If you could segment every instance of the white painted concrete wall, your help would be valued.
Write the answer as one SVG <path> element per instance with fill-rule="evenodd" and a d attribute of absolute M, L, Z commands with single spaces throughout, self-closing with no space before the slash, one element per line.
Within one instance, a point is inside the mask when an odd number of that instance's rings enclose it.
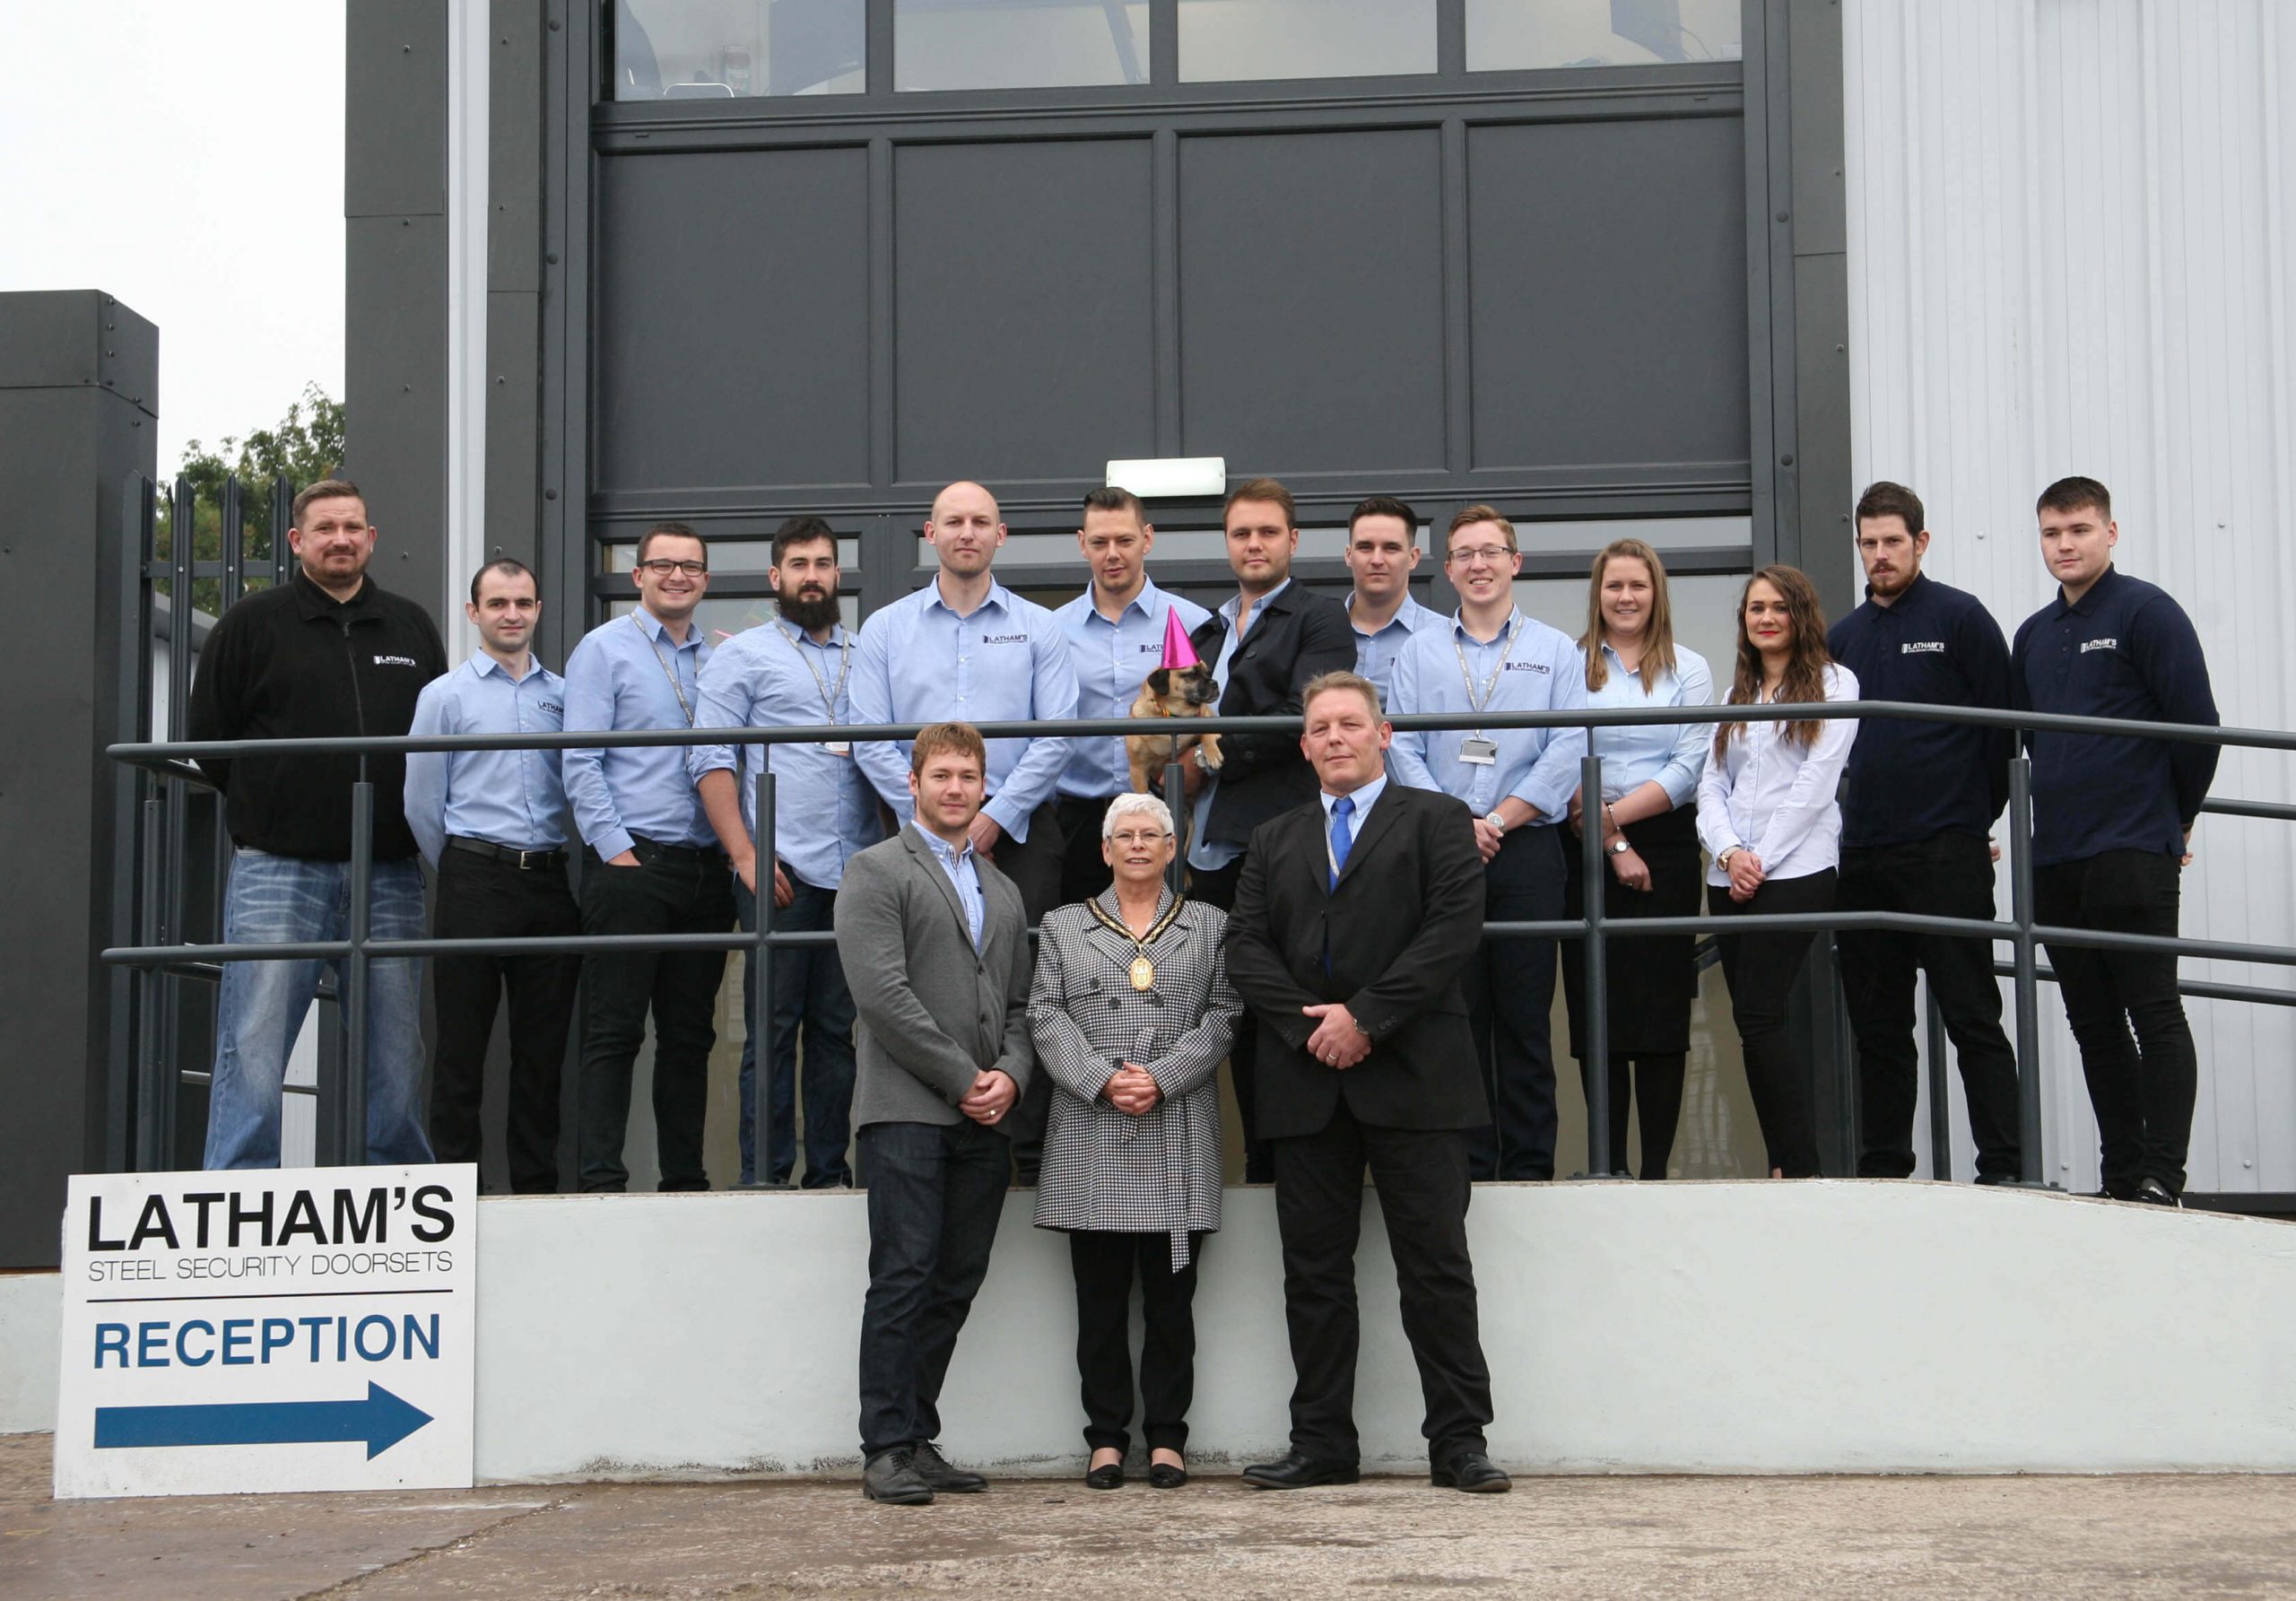
<path fill-rule="evenodd" d="M 1830 1472 L 2296 1468 L 2296 1229 L 2284 1224 L 1924 1182 L 1496 1185 L 1477 1189 L 1470 1219 L 1499 1417 L 1491 1441 L 1500 1460 L 1528 1471 Z M 491 1199 L 480 1206 L 477 1473 L 490 1481 L 855 1469 L 856 1349 L 865 1275 L 865 1199 L 851 1193 Z M 1026 1224 L 1029 1197 L 1016 1194 L 944 1396 L 944 1443 L 952 1457 L 1009 1474 L 1069 1474 L 1083 1462 L 1065 1243 Z M 1281 1454 L 1291 1379 L 1270 1191 L 1231 1191 L 1227 1229 L 1207 1248 L 1198 1302 L 1199 1363 L 1192 1457 L 1205 1469 Z M 1399 1329 L 1390 1258 L 1372 1207 L 1359 1271 L 1365 1333 L 1358 1407 L 1368 1466 L 1422 1468 L 1418 1387 Z M 58 1283 L 50 1276 L 0 1280 L 0 1430 L 51 1427 Z"/>
<path fill-rule="evenodd" d="M 1987 599 L 2007 633 L 2055 592 L 2039 561 L 2031 503 L 2048 482 L 2077 472 L 2108 483 L 2121 531 L 2119 565 L 2175 593 L 2200 629 L 2225 722 L 2287 729 L 2296 708 L 2296 655 L 2287 648 L 2288 618 L 2296 613 L 2296 122 L 2284 100 L 2296 74 L 2296 12 L 2281 0 L 1844 0 L 1853 443 L 1857 479 L 1899 478 L 1923 495 L 1936 535 L 1928 570 Z M 2198 1190 L 2296 1191 L 2296 1015 L 2283 1009 L 2203 1001 L 2189 1005 L 2203 1066 L 2189 1183 Z M 2219 818 L 2204 822 L 2185 886 L 2185 931 L 2232 941 L 2296 942 L 2296 835 L 2287 824 Z M 2084 1191 L 2097 1186 L 2095 1135 L 2069 1034 L 2052 993 L 2044 1003 L 2049 1176 Z M 2296 792 L 2296 763 L 2279 754 L 2228 753 L 2214 788 L 2218 796 L 2286 800 Z M 2287 970 L 2187 961 L 2186 977 L 2288 987 Z M 1955 1171 L 1972 1165 L 1957 1090 Z"/>

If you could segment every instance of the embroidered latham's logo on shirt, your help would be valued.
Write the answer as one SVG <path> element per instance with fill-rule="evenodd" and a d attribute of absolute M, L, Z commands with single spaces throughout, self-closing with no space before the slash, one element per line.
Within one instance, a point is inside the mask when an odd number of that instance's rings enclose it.
<path fill-rule="evenodd" d="M 1942 640 L 1927 641 L 1909 641 L 1901 643 L 1901 654 L 1934 653 L 1942 654 L 1945 651 L 1945 642 Z"/>
<path fill-rule="evenodd" d="M 981 642 L 986 645 L 995 645 L 1029 642 L 1030 637 L 1026 632 L 1000 635 L 984 634 L 981 638 Z"/>
<path fill-rule="evenodd" d="M 1502 664 L 1504 670 L 1514 672 L 1529 672 L 1544 674 L 1550 674 L 1550 666 L 1547 663 L 1508 661 Z"/>
<path fill-rule="evenodd" d="M 2118 640 L 2116 636 L 2091 640 L 2083 643 L 2080 648 L 2082 654 L 2101 649 L 2118 650 Z"/>
<path fill-rule="evenodd" d="M 378 654 L 373 658 L 374 665 L 413 667 L 420 665 L 414 658 L 404 656 Z"/>

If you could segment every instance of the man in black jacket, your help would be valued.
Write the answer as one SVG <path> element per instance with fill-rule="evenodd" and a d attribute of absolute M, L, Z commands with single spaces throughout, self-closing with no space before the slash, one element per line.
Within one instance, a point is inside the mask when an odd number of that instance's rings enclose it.
<path fill-rule="evenodd" d="M 1480 945 L 1486 879 L 1470 810 L 1456 797 L 1390 781 L 1384 761 L 1391 733 L 1368 680 L 1340 671 L 1307 685 L 1302 752 L 1312 763 L 1321 795 L 1264 824 L 1253 837 L 1227 935 L 1229 974 L 1268 1037 L 1257 1086 L 1259 1126 L 1275 1147 L 1276 1207 L 1284 1262 L 1287 1323 L 1295 1370 L 1290 1452 L 1283 1461 L 1245 1468 L 1246 1482 L 1270 1490 L 1355 1482 L 1360 1448 L 1352 1412 L 1359 1330 L 1353 1269 L 1367 1164 L 1392 1244 L 1405 1328 L 1421 1374 L 1433 1483 L 1471 1492 L 1506 1491 L 1509 1481 L 1485 1454 L 1492 1406 L 1465 1222 L 1470 1194 L 1468 1133 L 1491 1120 L 1459 976 Z"/>
<path fill-rule="evenodd" d="M 377 538 L 360 491 L 345 480 L 315 483 L 295 499 L 288 537 L 300 565 L 287 584 L 245 596 L 225 613 L 203 648 L 189 701 L 189 737 L 204 741 L 406 734 L 422 686 L 446 670 L 445 652 L 432 620 L 416 603 L 385 592 L 365 577 Z M 236 848 L 224 906 L 224 938 L 233 944 L 347 939 L 354 785 L 361 775 L 358 756 L 246 756 L 201 764 L 226 797 L 226 825 Z M 277 1167 L 280 1158 L 282 1088 L 286 1061 L 326 962 L 300 960 L 224 964 L 204 1166 L 210 1169 Z M 411 959 L 372 961 L 369 979 L 366 1161 L 377 1164 L 429 1162 L 421 1098 L 420 964 Z M 404 815 L 404 758 L 371 755 L 364 770 L 373 787 L 370 936 L 379 939 L 422 937 L 423 904 L 417 844 Z"/>
<path fill-rule="evenodd" d="M 1293 498 L 1282 483 L 1260 477 L 1231 491 L 1222 515 L 1229 556 L 1239 592 L 1191 635 L 1191 643 L 1224 688 L 1218 709 L 1222 716 L 1298 716 L 1305 684 L 1321 674 L 1353 669 L 1356 640 L 1344 607 L 1331 596 L 1312 594 L 1290 580 L 1300 536 Z M 1223 758 L 1215 774 L 1204 769 L 1200 746 L 1182 771 L 1193 804 L 1188 857 L 1193 896 L 1223 909 L 1233 908 L 1252 832 L 1265 821 L 1310 799 L 1316 791 L 1314 774 L 1292 735 L 1222 735 Z M 1246 1135 L 1246 1180 L 1268 1183 L 1273 1178 L 1272 1156 L 1257 1127 L 1253 1078 L 1257 1052 L 1257 1027 L 1248 1013 L 1238 1024 L 1230 1056 L 1231 1074 Z"/>

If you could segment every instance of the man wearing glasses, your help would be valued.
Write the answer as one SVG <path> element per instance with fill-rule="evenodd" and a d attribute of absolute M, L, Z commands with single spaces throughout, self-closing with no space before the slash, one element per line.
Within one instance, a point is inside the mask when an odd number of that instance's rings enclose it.
<path fill-rule="evenodd" d="M 651 1012 L 655 1038 L 652 1099 L 657 1131 L 660 1190 L 706 1190 L 702 1150 L 709 1056 L 715 1043 L 714 1006 L 726 961 L 725 952 L 640 951 L 586 957 L 578 1119 L 579 1177 L 583 1191 L 622 1192 L 630 1179 L 623 1152 L 634 1063 Z M 584 932 L 592 935 L 723 934 L 735 923 L 731 872 L 689 779 L 684 748 L 666 746 L 567 750 L 562 761 L 565 787 L 586 848 L 580 896 Z M 585 635 L 567 661 L 564 723 L 570 731 L 692 727 L 699 701 L 699 677 L 710 652 L 694 614 L 709 584 L 707 546 L 690 526 L 674 522 L 657 525 L 639 542 L 634 575 L 639 605 Z"/>
<path fill-rule="evenodd" d="M 1462 604 L 1450 624 L 1415 633 L 1395 664 L 1394 715 L 1540 711 L 1582 708 L 1587 702 L 1583 655 L 1574 640 L 1515 607 L 1512 585 L 1522 563 L 1512 524 L 1488 505 L 1474 505 L 1454 516 L 1447 537 L 1446 570 Z M 1546 920 L 1562 916 L 1566 873 L 1557 829 L 1578 783 L 1587 739 L 1584 728 L 1471 728 L 1396 733 L 1389 762 L 1401 783 L 1458 796 L 1471 810 L 1486 878 L 1486 917 L 1492 921 Z M 1548 1179 L 1552 1178 L 1557 1118 L 1550 1019 L 1556 973 L 1556 942 L 1551 939 L 1486 940 L 1465 975 L 1468 1007 L 1492 1104 L 1493 1126 L 1470 1136 L 1470 1170 L 1476 1179 Z"/>

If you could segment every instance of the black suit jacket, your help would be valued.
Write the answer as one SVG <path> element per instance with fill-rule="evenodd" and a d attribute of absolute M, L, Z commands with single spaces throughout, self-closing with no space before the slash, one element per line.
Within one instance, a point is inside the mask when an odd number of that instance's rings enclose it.
<path fill-rule="evenodd" d="M 1352 670 L 1356 663 L 1355 638 L 1344 605 L 1335 598 L 1309 592 L 1297 580 L 1261 605 L 1230 667 L 1218 710 L 1225 716 L 1299 715 L 1302 710 L 1301 691 L 1309 681 L 1326 671 Z M 1222 736 L 1223 759 L 1205 831 L 1208 839 L 1244 844 L 1263 822 L 1316 796 L 1318 784 L 1293 734 Z M 1215 666 L 1226 642 L 1229 624 L 1217 612 L 1190 636 L 1200 659 Z"/>
<path fill-rule="evenodd" d="M 1318 800 L 1286 812 L 1256 831 L 1246 857 L 1227 935 L 1229 976 L 1259 1020 L 1261 1036 L 1257 1072 L 1257 1131 L 1265 1138 L 1315 1134 L 1327 1124 L 1342 1097 L 1358 1121 L 1373 1126 L 1422 1130 L 1478 1127 L 1491 1121 L 1458 974 L 1478 949 L 1484 914 L 1484 872 L 1467 806 L 1453 796 L 1405 787 L 1391 775 L 1357 836 L 1335 889 L 1329 887 L 1326 814 Z M 1314 1059 L 1303 1048 L 1317 1024 L 1303 1006 L 1343 1000 L 1372 1037 L 1370 1054 L 1353 1068 L 1339 1071 Z"/>

